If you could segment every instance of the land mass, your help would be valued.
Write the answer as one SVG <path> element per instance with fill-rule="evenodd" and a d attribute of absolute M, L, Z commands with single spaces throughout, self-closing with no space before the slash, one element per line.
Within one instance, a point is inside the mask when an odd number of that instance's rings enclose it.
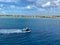
<path fill-rule="evenodd" d="M 60 16 L 37 16 L 39 15 L 35 16 L 31 16 L 21 15 L 0 15 L 0 18 L 60 18 Z"/>

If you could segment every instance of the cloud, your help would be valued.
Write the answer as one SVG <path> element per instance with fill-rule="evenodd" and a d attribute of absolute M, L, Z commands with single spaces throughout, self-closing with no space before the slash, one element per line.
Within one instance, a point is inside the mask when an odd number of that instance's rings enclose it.
<path fill-rule="evenodd" d="M 24 8 L 31 9 L 33 8 L 33 5 L 29 5 Z"/>
<path fill-rule="evenodd" d="M 16 6 L 14 5 L 10 5 L 10 8 L 16 8 Z"/>
<path fill-rule="evenodd" d="M 31 6 L 27 6 L 26 8 L 31 9 Z"/>
<path fill-rule="evenodd" d="M 4 5 L 5 4 L 0 4 L 0 7 L 3 7 Z"/>
<path fill-rule="evenodd" d="M 48 2 L 44 4 L 43 3 L 42 7 L 49 7 L 51 4 L 51 2 Z"/>
<path fill-rule="evenodd" d="M 21 9 L 32 9 L 34 7 L 31 5 L 21 7 L 14 5 L 9 5 L 9 8 L 14 9 L 20 10 Z"/>
<path fill-rule="evenodd" d="M 60 0 L 55 0 L 54 2 L 58 7 L 60 4 Z"/>
<path fill-rule="evenodd" d="M 0 8 L 0 12 L 2 10 L 4 10 L 4 8 Z"/>
<path fill-rule="evenodd" d="M 15 8 L 20 9 L 31 9 L 35 8 L 34 5 L 26 5 L 28 6 L 21 7 L 15 6 Z"/>

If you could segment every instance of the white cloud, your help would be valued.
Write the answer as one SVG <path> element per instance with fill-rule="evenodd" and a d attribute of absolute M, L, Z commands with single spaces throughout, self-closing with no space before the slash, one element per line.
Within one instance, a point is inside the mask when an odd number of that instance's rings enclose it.
<path fill-rule="evenodd" d="M 32 9 L 32 6 L 29 5 L 24 7 L 20 7 L 13 5 L 8 6 L 12 9 L 14 8 L 15 9 Z"/>
<path fill-rule="evenodd" d="M 0 8 L 0 10 L 4 10 L 4 8 Z"/>
<path fill-rule="evenodd" d="M 60 4 L 60 0 L 55 0 L 54 2 L 58 7 Z"/>
<path fill-rule="evenodd" d="M 45 9 L 39 8 L 36 9 L 39 11 L 45 11 Z"/>
<path fill-rule="evenodd" d="M 22 9 L 32 9 L 36 7 L 33 5 L 27 5 L 29 6 L 22 7 L 14 6 L 10 6 L 11 8 Z"/>
<path fill-rule="evenodd" d="M 10 8 L 15 8 L 17 6 L 13 5 L 10 5 Z"/>
<path fill-rule="evenodd" d="M 16 7 L 19 9 L 19 8 L 22 9 L 33 9 L 35 7 L 33 5 L 29 5 L 24 7 L 18 7 L 20 8 Z"/>
<path fill-rule="evenodd" d="M 31 9 L 33 7 L 29 5 L 30 6 L 25 7 L 28 9 Z"/>
<path fill-rule="evenodd" d="M 0 8 L 1 11 L 3 9 L 1 8 Z"/>
<path fill-rule="evenodd" d="M 43 3 L 42 7 L 49 7 L 51 4 L 51 2 L 48 2 L 44 4 Z"/>
<path fill-rule="evenodd" d="M 0 4 L 0 7 L 3 7 L 4 5 L 5 4 Z"/>
<path fill-rule="evenodd" d="M 35 10 L 40 11 L 45 11 L 45 9 L 39 8 L 37 6 L 33 5 L 29 5 L 24 8 L 26 9 L 34 9 L 35 7 Z"/>

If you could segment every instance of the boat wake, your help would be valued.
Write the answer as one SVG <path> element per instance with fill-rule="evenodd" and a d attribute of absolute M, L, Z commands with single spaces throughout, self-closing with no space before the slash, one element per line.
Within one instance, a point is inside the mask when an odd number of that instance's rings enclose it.
<path fill-rule="evenodd" d="M 23 31 L 19 29 L 0 29 L 0 34 L 6 34 L 17 33 L 23 33 L 25 32 L 21 32 Z"/>

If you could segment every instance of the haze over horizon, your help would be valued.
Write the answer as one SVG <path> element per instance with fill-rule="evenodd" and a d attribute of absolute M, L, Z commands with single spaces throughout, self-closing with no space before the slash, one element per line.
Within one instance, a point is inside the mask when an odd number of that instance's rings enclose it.
<path fill-rule="evenodd" d="M 45 15 L 43 16 L 50 15 L 48 16 L 52 15 L 50 16 L 55 15 L 60 15 L 60 0 L 0 0 L 0 14 L 12 14 L 25 15 L 42 15 L 40 16 Z"/>

